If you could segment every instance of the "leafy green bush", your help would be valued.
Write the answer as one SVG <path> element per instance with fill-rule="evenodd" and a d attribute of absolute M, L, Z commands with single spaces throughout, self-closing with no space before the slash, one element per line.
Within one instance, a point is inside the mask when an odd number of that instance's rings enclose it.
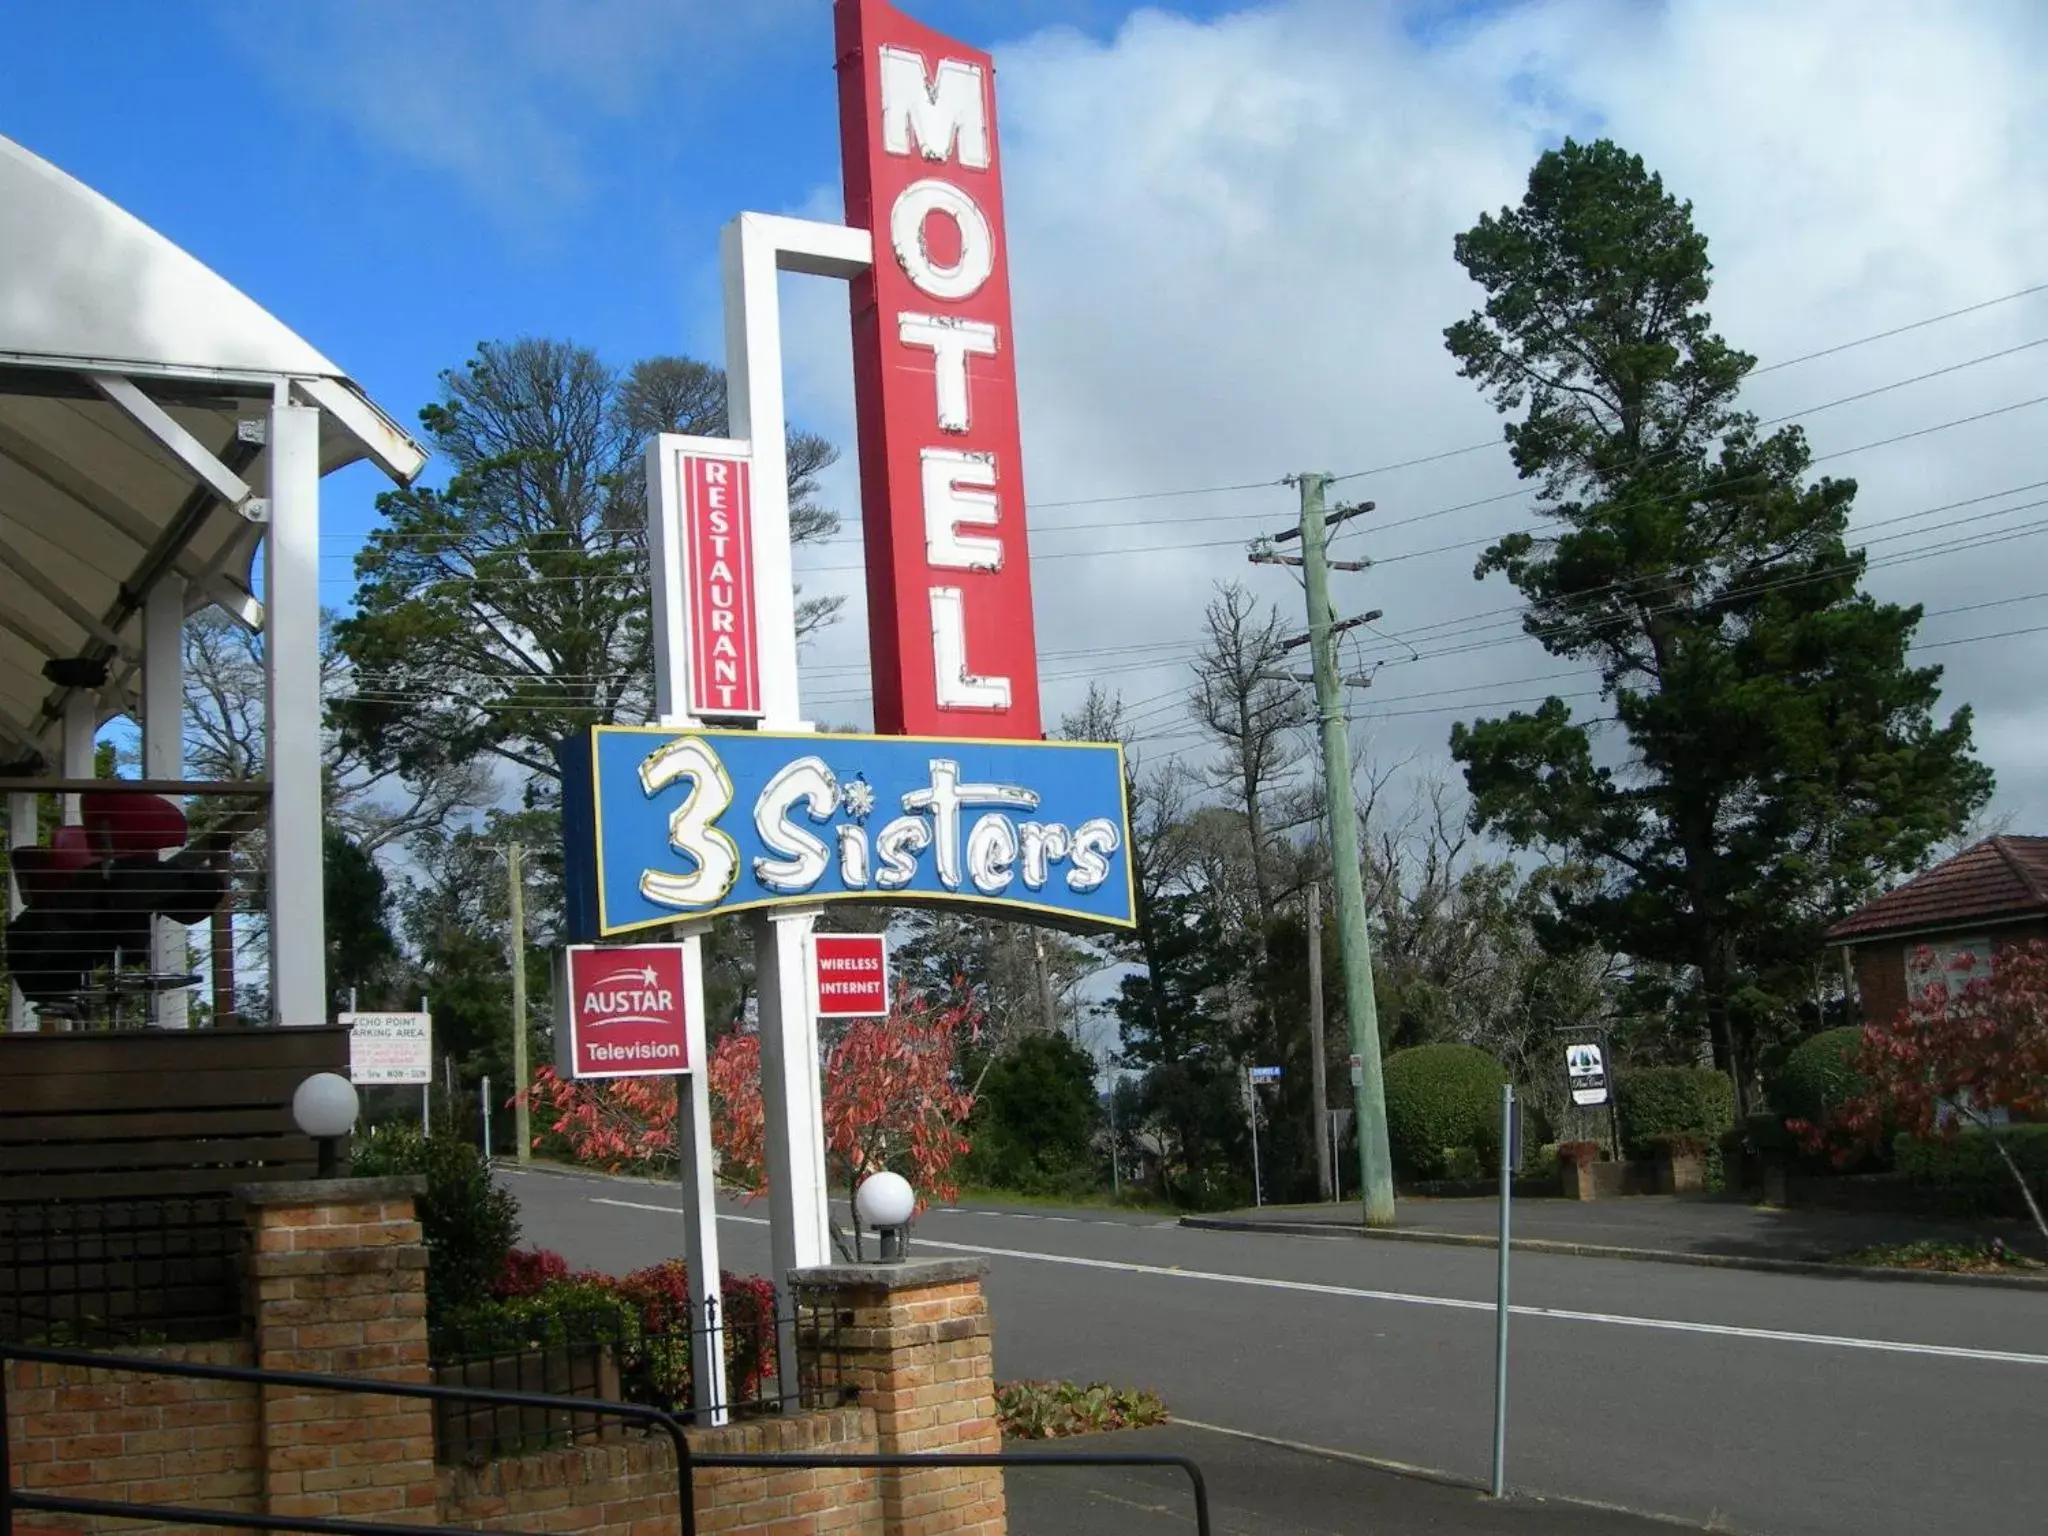
<path fill-rule="evenodd" d="M 1102 1116 L 1092 1058 L 1064 1036 L 1027 1036 L 990 1066 L 980 1086 L 967 1130 L 971 1149 L 960 1166 L 961 1178 L 972 1186 L 1050 1197 L 1091 1193 L 1102 1181 L 1095 1166 L 1094 1141 Z"/>
<path fill-rule="evenodd" d="M 1733 1085 L 1727 1076 L 1712 1069 L 1697 1067 L 1638 1068 L 1621 1074 L 1618 1080 L 1617 1110 L 1623 1155 L 1631 1160 L 1654 1157 L 1658 1136 L 1688 1133 L 1711 1140 L 1732 1126 L 1734 1118 Z"/>
<path fill-rule="evenodd" d="M 1894 1141 L 1897 1170 L 1917 1183 L 1960 1189 L 1999 1185 L 2001 1194 L 2012 1189 L 2011 1176 L 1993 1143 L 1994 1135 L 2003 1139 L 2007 1153 L 2038 1189 L 2048 1189 L 2048 1124 L 2012 1124 L 1996 1132 L 1968 1128 L 1951 1141 L 1922 1141 L 1902 1134 Z"/>
<path fill-rule="evenodd" d="M 1453 1166 L 1465 1163 L 1459 1153 L 1471 1153 L 1482 1169 L 1498 1165 L 1500 1090 L 1509 1078 L 1500 1064 L 1485 1052 L 1469 1045 L 1444 1043 L 1414 1047 L 1389 1056 L 1383 1068 L 1390 1143 L 1395 1169 L 1407 1177 L 1425 1179 L 1448 1177 Z"/>
<path fill-rule="evenodd" d="M 1143 1389 L 1119 1389 L 1100 1383 L 1082 1386 L 1070 1381 L 1023 1381 L 998 1384 L 996 1391 L 998 1417 L 1004 1437 L 1018 1439 L 1042 1439 L 1166 1424 L 1169 1416 L 1163 1403 L 1154 1393 Z"/>
<path fill-rule="evenodd" d="M 425 1136 L 411 1126 L 388 1126 L 355 1140 L 351 1172 L 362 1177 L 403 1175 L 424 1176 L 427 1186 L 416 1205 L 428 1254 L 427 1301 L 430 1319 L 444 1319 L 489 1299 L 519 1235 L 518 1202 L 511 1193 L 495 1186 L 479 1150 L 462 1141 L 443 1136 Z"/>
<path fill-rule="evenodd" d="M 1781 1120 L 1798 1119 L 1817 1125 L 1849 1099 L 1867 1091 L 1866 1083 L 1852 1068 L 1862 1037 L 1862 1030 L 1854 1025 L 1829 1029 L 1803 1040 L 1788 1054 L 1779 1073 L 1769 1086 L 1769 1101 Z"/>

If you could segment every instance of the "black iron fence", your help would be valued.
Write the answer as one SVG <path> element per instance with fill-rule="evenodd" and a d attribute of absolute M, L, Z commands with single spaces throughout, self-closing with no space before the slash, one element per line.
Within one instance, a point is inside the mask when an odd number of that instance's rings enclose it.
<path fill-rule="evenodd" d="M 240 1333 L 243 1222 L 231 1196 L 198 1196 L 187 1198 L 0 1204 L 0 1341 L 54 1345 L 110 1346 L 199 1341 L 233 1337 Z"/>
<path fill-rule="evenodd" d="M 243 1530 L 325 1533 L 329 1536 L 418 1536 L 419 1527 L 383 1522 L 205 1509 L 28 1491 L 14 1486 L 6 1395 L 14 1361 L 147 1375 L 223 1381 L 446 1402 L 474 1402 L 494 1408 L 565 1414 L 598 1414 L 670 1439 L 677 1464 L 679 1536 L 696 1536 L 695 1473 L 703 1469 L 772 1470 L 838 1468 L 908 1471 L 952 1469 L 1022 1470 L 1037 1467 L 1116 1467 L 1172 1469 L 1189 1478 L 1197 1536 L 1211 1536 L 1207 1483 L 1192 1459 L 1168 1454 L 1051 1451 L 943 1454 L 725 1453 L 692 1451 L 680 1418 L 653 1406 L 456 1385 L 374 1381 L 244 1367 L 132 1357 L 0 1342 L 0 1536 L 15 1536 L 16 1513 L 64 1514 Z M 496 1536 L 500 1533 L 471 1532 L 469 1536 Z M 464 1526 L 440 1529 L 469 1533 Z"/>
<path fill-rule="evenodd" d="M 843 1405 L 853 1398 L 842 1352 L 842 1311 L 801 1288 L 789 1313 L 742 1303 L 726 1310 L 722 1329 L 686 1326 L 687 1311 L 653 1325 L 631 1305 L 614 1299 L 512 1314 L 499 1308 L 436 1322 L 429 1332 L 429 1358 L 438 1384 L 562 1398 L 590 1398 L 648 1406 L 692 1423 Z M 620 1424 L 593 1412 L 560 1413 L 446 1400 L 436 1408 L 437 1459 L 447 1465 L 468 1465 L 618 1433 Z M 698 1393 L 696 1375 L 715 1332 L 723 1343 L 723 1390 Z M 794 1340 L 795 1359 L 781 1360 L 783 1339 Z"/>

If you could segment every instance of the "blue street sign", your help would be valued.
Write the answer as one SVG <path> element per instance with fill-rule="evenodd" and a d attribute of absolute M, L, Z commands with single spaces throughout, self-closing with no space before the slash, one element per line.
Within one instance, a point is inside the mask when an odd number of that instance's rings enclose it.
<path fill-rule="evenodd" d="M 562 744 L 565 891 L 571 942 L 588 942 L 685 919 L 766 907 L 850 900 L 901 905 L 950 904 L 1084 928 L 1133 927 L 1136 917 L 1122 753 L 1119 746 L 599 726 Z"/>
<path fill-rule="evenodd" d="M 1278 1066 L 1254 1066 L 1249 1069 L 1251 1080 L 1255 1082 L 1276 1081 L 1282 1077 L 1282 1069 Z"/>

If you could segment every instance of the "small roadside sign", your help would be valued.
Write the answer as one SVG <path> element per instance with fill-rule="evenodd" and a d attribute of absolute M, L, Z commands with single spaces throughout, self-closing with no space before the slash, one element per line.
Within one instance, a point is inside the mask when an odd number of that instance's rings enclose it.
<path fill-rule="evenodd" d="M 1364 1086 L 1363 1055 L 1353 1054 L 1349 1058 L 1349 1080 L 1352 1087 L 1356 1088 Z"/>
<path fill-rule="evenodd" d="M 1582 1043 L 1567 1046 L 1567 1067 L 1572 1099 L 1575 1105 L 1590 1107 L 1605 1104 L 1609 1096 L 1609 1087 L 1603 1053 L 1599 1045 Z"/>
<path fill-rule="evenodd" d="M 1278 1066 L 1253 1066 L 1248 1069 L 1252 1082 L 1267 1082 L 1280 1080 L 1283 1070 Z"/>
<path fill-rule="evenodd" d="M 432 1083 L 431 1014 L 420 1012 L 401 1013 L 342 1013 L 338 1020 L 350 1030 L 350 1079 L 360 1085 L 415 1085 Z"/>

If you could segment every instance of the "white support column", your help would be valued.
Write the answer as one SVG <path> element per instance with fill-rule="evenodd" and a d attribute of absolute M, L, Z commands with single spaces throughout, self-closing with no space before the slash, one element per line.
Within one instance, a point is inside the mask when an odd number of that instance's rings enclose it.
<path fill-rule="evenodd" d="M 61 722 L 62 742 L 62 776 L 71 779 L 92 779 L 95 775 L 95 746 L 98 720 L 99 694 L 97 688 L 72 688 L 65 697 Z M 65 825 L 79 825 L 82 819 L 80 794 L 70 793 L 60 797 L 60 817 Z"/>
<path fill-rule="evenodd" d="M 784 271 L 842 278 L 857 276 L 872 263 L 872 239 L 867 230 L 748 212 L 725 226 L 721 237 L 726 329 L 728 435 L 751 444 L 756 595 L 765 715 L 760 728 L 772 731 L 810 730 L 800 715 L 787 478 L 786 430 L 777 276 Z"/>
<path fill-rule="evenodd" d="M 783 1323 L 781 1345 L 794 1360 L 793 1294 L 788 1279 L 793 1270 L 832 1264 L 822 1113 L 821 1060 L 806 960 L 817 913 L 816 909 L 757 915 L 754 924 L 765 1126 L 765 1154 L 770 1194 L 771 1256 Z"/>
<path fill-rule="evenodd" d="M 10 849 L 34 845 L 38 841 L 37 798 L 33 793 L 10 792 L 7 797 L 8 817 L 8 845 Z M 9 982 L 8 1027 L 15 1032 L 35 1028 L 34 1016 L 18 987 Z M 11 918 L 20 912 L 23 905 L 11 867 L 6 884 L 6 916 Z"/>
<path fill-rule="evenodd" d="M 319 620 L 319 410 L 282 403 L 273 405 L 268 420 L 269 528 L 265 544 L 266 747 L 270 789 L 269 854 L 270 987 L 274 1020 L 291 1027 L 326 1023 Z"/>
<path fill-rule="evenodd" d="M 143 777 L 175 781 L 183 778 L 183 728 L 182 636 L 187 586 L 181 577 L 168 573 L 150 590 L 144 605 L 143 742 Z M 189 964 L 187 931 L 184 925 L 161 916 L 154 921 L 149 969 L 159 975 L 185 973 Z M 188 1028 L 188 997 L 183 990 L 155 994 L 154 1022 L 161 1028 Z"/>
<path fill-rule="evenodd" d="M 857 276 L 872 263 L 873 243 L 869 231 L 748 212 L 722 231 L 729 434 L 751 443 L 756 582 L 766 731 L 802 732 L 814 729 L 800 711 L 790 538 L 778 277 L 783 270 L 844 279 Z M 817 913 L 809 909 L 757 917 L 754 923 L 773 1264 L 781 1315 L 792 1318 L 791 1270 L 832 1263 L 824 1143 L 819 1039 L 810 986 L 809 943 Z M 779 1347 L 794 1360 L 794 1322 L 784 1321 Z"/>
<path fill-rule="evenodd" d="M 725 1322 L 717 1218 L 717 1156 L 712 1142 L 709 1074 L 703 990 L 702 927 L 686 932 L 683 970 L 687 1027 L 686 1047 L 691 1071 L 678 1081 L 677 1152 L 684 1196 L 685 1248 L 693 1329 L 705 1330 L 693 1341 L 692 1360 L 703 1363 L 692 1370 L 692 1407 L 701 1423 L 723 1425 L 729 1418 L 724 1339 Z M 793 1362 L 794 1354 L 780 1358 Z"/>

